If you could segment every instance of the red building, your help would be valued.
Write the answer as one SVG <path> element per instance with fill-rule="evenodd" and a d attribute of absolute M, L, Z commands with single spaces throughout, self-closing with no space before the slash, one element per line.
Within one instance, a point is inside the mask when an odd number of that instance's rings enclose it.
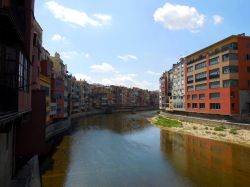
<path fill-rule="evenodd" d="M 1 144 L 6 146 L 0 146 L 0 186 L 8 186 L 11 177 L 15 175 L 16 149 L 15 149 L 20 128 L 25 125 L 25 122 L 29 117 L 31 109 L 31 94 L 30 83 L 32 56 L 33 28 L 34 0 L 23 0 L 19 1 L 1 0 L 0 3 L 0 60 L 0 133 Z"/>
<path fill-rule="evenodd" d="M 243 34 L 240 35 L 233 35 L 194 53 L 186 57 L 188 63 L 185 65 L 186 87 L 185 91 L 186 99 L 186 112 L 203 113 L 225 115 L 236 115 L 250 113 L 250 37 Z"/>

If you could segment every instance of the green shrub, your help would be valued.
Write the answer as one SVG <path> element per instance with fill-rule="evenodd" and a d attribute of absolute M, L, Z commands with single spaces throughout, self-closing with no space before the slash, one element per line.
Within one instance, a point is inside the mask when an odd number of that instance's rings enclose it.
<path fill-rule="evenodd" d="M 195 126 L 193 126 L 193 129 L 196 130 L 198 128 Z"/>
<path fill-rule="evenodd" d="M 156 119 L 156 120 L 155 124 L 163 127 L 181 127 L 183 126 L 181 122 L 177 120 L 163 117 L 164 116 L 158 116 Z"/>
<path fill-rule="evenodd" d="M 218 126 L 213 129 L 216 131 L 224 131 L 226 129 L 225 126 Z"/>
<path fill-rule="evenodd" d="M 230 129 L 229 133 L 234 134 L 234 135 L 238 134 L 237 129 L 235 128 L 231 128 L 233 129 Z"/>

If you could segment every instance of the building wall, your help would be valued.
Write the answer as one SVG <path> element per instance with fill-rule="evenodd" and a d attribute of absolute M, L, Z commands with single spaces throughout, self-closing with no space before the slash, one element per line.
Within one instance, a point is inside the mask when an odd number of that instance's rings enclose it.
<path fill-rule="evenodd" d="M 13 160 L 14 157 L 13 156 L 14 151 L 13 150 L 13 139 L 14 135 L 13 128 L 11 128 L 8 132 L 2 133 L 4 132 L 0 132 L 0 172 L 0 186 L 8 186 L 10 182 L 12 175 L 12 170 L 14 165 Z"/>
<path fill-rule="evenodd" d="M 250 44 L 250 38 L 243 36 L 231 36 L 193 54 L 187 57 L 187 62 L 189 62 L 185 67 L 186 72 L 185 73 L 186 77 L 193 76 L 193 83 L 188 83 L 186 80 L 186 111 L 190 112 L 205 113 L 227 115 L 241 114 L 240 103 L 240 90 L 249 90 L 248 81 L 250 78 L 247 68 L 249 65 L 246 61 L 246 54 L 250 54 L 250 48 L 246 47 Z M 223 86 L 225 80 L 238 80 L 238 86 L 233 86 L 227 87 Z M 224 73 L 223 68 L 227 66 L 234 66 L 239 69 L 236 72 Z M 206 79 L 201 81 L 195 81 L 196 75 L 203 72 L 207 73 L 206 74 Z M 227 54 L 237 54 L 238 58 L 223 61 L 223 56 Z M 209 72 L 218 68 L 219 68 L 219 77 L 217 78 L 210 77 Z M 238 48 L 234 47 L 230 49 L 222 50 L 224 46 L 233 43 L 237 43 Z M 195 69 L 196 65 L 205 61 L 207 66 L 200 69 Z M 214 58 L 219 57 L 219 63 L 210 65 L 209 60 Z M 210 85 L 211 82 L 219 82 L 221 85 L 217 88 L 211 88 Z M 214 103 L 220 104 L 220 109 L 210 109 L 210 105 Z M 220 97 L 216 99 L 210 98 L 210 94 L 214 93 L 220 93 Z M 201 84 L 207 85 L 205 89 L 199 90 L 195 89 L 196 86 Z M 200 100 L 199 94 L 205 94 L 205 98 Z M 192 91 L 188 91 L 188 86 L 193 86 L 194 90 Z M 193 72 L 188 72 L 188 68 L 192 66 L 193 68 Z M 205 103 L 205 108 L 203 109 L 199 106 Z M 197 94 L 197 99 L 193 99 L 191 98 Z M 197 103 L 197 108 L 192 107 Z M 192 62 L 193 59 L 198 59 Z M 247 101 L 247 98 L 242 99 Z"/>
<path fill-rule="evenodd" d="M 42 74 L 40 74 L 40 80 L 41 90 L 44 90 L 45 91 L 46 103 L 46 124 L 49 124 L 51 122 L 50 118 L 51 102 L 51 78 L 48 76 L 46 76 Z"/>

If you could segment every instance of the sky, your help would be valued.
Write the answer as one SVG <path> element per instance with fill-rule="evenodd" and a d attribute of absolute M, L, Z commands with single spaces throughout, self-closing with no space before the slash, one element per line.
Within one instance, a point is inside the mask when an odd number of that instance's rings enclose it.
<path fill-rule="evenodd" d="M 70 73 L 71 73 L 78 79 L 84 79 L 91 83 L 98 83 L 106 85 L 118 85 L 130 87 L 137 87 L 156 91 L 159 87 L 159 77 L 165 71 L 170 69 L 180 58 L 199 50 L 224 38 L 234 34 L 246 33 L 248 36 L 250 31 L 249 14 L 250 0 L 244 0 L 231 1 L 225 0 L 204 0 L 202 1 L 194 0 L 94 0 L 36 0 L 35 5 L 35 17 L 43 29 L 43 45 L 53 56 L 55 52 L 59 52 Z"/>

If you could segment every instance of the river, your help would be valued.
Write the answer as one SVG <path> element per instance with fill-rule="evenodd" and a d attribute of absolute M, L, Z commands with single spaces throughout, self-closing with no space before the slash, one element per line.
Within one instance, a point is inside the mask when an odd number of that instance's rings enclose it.
<path fill-rule="evenodd" d="M 178 187 L 197 186 L 218 187 L 222 186 L 229 187 L 246 187 L 250 186 L 250 149 L 241 146 L 180 134 L 162 130 L 151 125 L 146 119 L 151 116 L 156 114 L 156 112 L 139 112 L 136 114 L 113 114 L 90 117 L 78 120 L 73 126 L 72 131 L 63 137 L 61 143 L 57 146 L 53 155 L 47 160 L 45 169 L 42 175 L 42 182 L 44 187 L 119 187 Z"/>

